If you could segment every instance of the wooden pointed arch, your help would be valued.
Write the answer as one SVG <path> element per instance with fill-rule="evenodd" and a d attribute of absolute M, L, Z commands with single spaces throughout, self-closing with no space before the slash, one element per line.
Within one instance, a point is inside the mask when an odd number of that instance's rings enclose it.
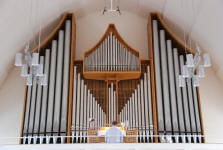
<path fill-rule="evenodd" d="M 103 35 L 99 41 L 91 48 L 84 53 L 83 66 L 83 74 L 86 79 L 90 79 L 103 80 L 107 81 L 110 80 L 116 81 L 132 79 L 136 79 L 140 77 L 141 73 L 141 67 L 139 67 L 139 70 L 137 71 L 93 71 L 89 72 L 85 70 L 85 58 L 97 50 L 97 49 L 102 43 L 109 35 L 112 32 L 117 39 L 126 49 L 127 50 L 137 57 L 139 58 L 139 66 L 142 66 L 141 65 L 140 53 L 129 45 L 121 36 L 116 28 L 114 24 L 109 24 L 108 27 Z M 127 73 L 129 74 L 126 74 Z"/>

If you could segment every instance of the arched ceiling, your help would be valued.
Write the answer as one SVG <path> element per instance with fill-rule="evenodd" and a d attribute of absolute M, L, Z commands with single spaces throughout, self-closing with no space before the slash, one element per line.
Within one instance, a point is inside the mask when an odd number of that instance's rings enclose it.
<path fill-rule="evenodd" d="M 102 10 L 105 5 L 109 7 L 110 0 L 35 0 L 1 0 L 0 3 L 0 54 L 0 84 L 4 81 L 10 69 L 13 66 L 15 53 L 21 51 L 29 40 L 34 38 L 37 34 L 39 30 L 40 24 L 44 32 L 53 21 L 56 25 L 57 20 L 55 21 L 64 12 L 70 11 L 75 13 L 76 19 L 78 19 L 93 12 Z M 162 13 L 164 19 L 172 30 L 182 39 L 192 40 L 197 42 L 203 49 L 211 54 L 212 58 L 213 66 L 219 78 L 223 79 L 223 61 L 222 57 L 223 53 L 222 49 L 223 45 L 223 28 L 222 30 L 223 22 L 222 18 L 223 10 L 223 1 L 219 0 L 114 0 L 115 5 L 118 4 L 122 10 L 137 14 L 141 17 L 147 18 L 148 14 L 151 12 L 158 12 Z M 37 39 L 34 43 L 38 43 Z"/>

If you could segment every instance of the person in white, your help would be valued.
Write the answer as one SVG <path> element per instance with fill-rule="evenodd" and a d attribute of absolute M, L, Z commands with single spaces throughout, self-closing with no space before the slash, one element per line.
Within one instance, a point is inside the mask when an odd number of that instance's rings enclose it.
<path fill-rule="evenodd" d="M 112 127 L 106 131 L 106 135 L 105 139 L 106 143 L 121 143 L 123 142 L 123 138 L 122 131 L 118 128 L 117 127 L 117 121 L 113 121 L 112 123 Z"/>

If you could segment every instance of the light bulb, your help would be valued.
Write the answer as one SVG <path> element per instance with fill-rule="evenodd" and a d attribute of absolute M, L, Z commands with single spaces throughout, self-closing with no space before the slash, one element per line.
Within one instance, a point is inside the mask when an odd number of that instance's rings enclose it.
<path fill-rule="evenodd" d="M 27 64 L 23 64 L 21 70 L 21 76 L 23 77 L 27 77 L 28 75 L 28 65 Z"/>
<path fill-rule="evenodd" d="M 192 54 L 187 54 L 186 57 L 187 63 L 187 67 L 191 68 L 194 67 L 194 63 L 193 56 Z"/>
<path fill-rule="evenodd" d="M 16 53 L 15 60 L 15 66 L 22 66 L 22 61 L 23 57 L 22 53 Z"/>
<path fill-rule="evenodd" d="M 198 74 L 199 78 L 204 78 L 205 76 L 204 66 L 200 65 L 198 67 Z"/>
<path fill-rule="evenodd" d="M 39 53 L 33 53 L 32 56 L 32 66 L 36 66 L 39 65 Z"/>
<path fill-rule="evenodd" d="M 210 55 L 207 53 L 206 52 L 203 56 L 204 67 L 210 67 L 211 65 Z"/>

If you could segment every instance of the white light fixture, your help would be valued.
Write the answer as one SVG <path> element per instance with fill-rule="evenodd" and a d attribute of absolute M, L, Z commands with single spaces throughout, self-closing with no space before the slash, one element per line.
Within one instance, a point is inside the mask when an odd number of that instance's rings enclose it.
<path fill-rule="evenodd" d="M 182 68 L 181 75 L 179 75 L 179 85 L 180 87 L 184 87 L 186 86 L 186 82 L 189 82 L 191 78 L 192 79 L 194 88 L 195 87 L 198 87 L 200 85 L 199 82 L 199 78 L 203 78 L 205 77 L 205 73 L 204 68 L 212 66 L 211 65 L 210 57 L 207 53 L 203 55 L 203 65 L 199 64 L 201 61 L 201 56 L 200 49 L 197 45 L 196 48 L 196 53 L 194 57 L 192 54 L 187 54 L 186 57 L 186 65 L 183 65 Z"/>
<path fill-rule="evenodd" d="M 110 0 L 110 9 L 106 9 L 108 8 L 105 6 L 102 14 L 104 15 L 106 12 L 117 12 L 120 16 L 121 14 L 121 12 L 119 6 L 117 6 L 115 10 L 113 7 L 113 0 Z"/>
<path fill-rule="evenodd" d="M 46 74 L 43 73 L 43 64 L 40 64 L 39 61 L 39 53 L 34 53 L 31 55 L 28 49 L 29 46 L 26 46 L 25 51 L 24 49 L 25 55 L 25 64 L 21 63 L 23 62 L 23 57 L 22 53 L 17 53 L 15 57 L 15 66 L 17 66 L 21 67 L 21 75 L 22 77 L 26 77 L 26 85 L 31 86 L 34 80 L 41 85 L 46 86 L 47 84 L 47 78 Z"/>

